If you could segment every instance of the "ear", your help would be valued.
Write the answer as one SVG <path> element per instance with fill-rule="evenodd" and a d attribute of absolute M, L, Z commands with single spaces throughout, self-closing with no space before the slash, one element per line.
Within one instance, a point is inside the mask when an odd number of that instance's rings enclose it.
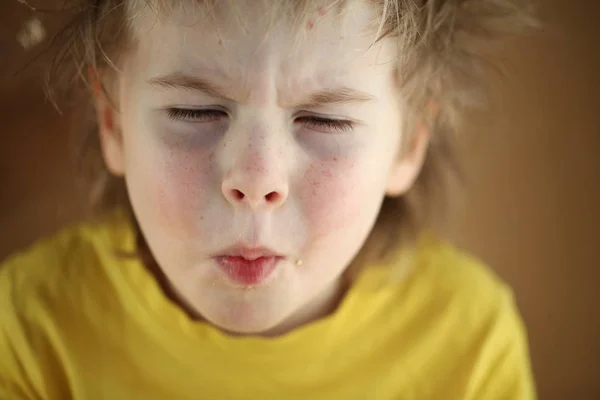
<path fill-rule="evenodd" d="M 108 169 L 113 175 L 120 176 L 124 176 L 124 160 L 123 141 L 120 123 L 119 113 L 107 97 L 106 91 L 102 89 L 98 75 L 93 69 L 90 69 L 89 76 L 93 92 L 96 115 L 99 131 L 99 136 L 104 160 Z"/>
<path fill-rule="evenodd" d="M 386 189 L 386 194 L 391 197 L 397 197 L 406 193 L 412 186 L 416 180 L 423 165 L 430 139 L 430 130 L 419 122 L 416 127 L 414 132 L 407 144 L 407 150 L 401 152 L 401 153 L 395 161 L 391 168 Z"/>

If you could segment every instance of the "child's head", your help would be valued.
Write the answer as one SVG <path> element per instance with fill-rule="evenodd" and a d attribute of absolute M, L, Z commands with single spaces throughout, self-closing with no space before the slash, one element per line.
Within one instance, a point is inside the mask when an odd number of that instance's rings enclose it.
<path fill-rule="evenodd" d="M 448 170 L 456 170 L 452 154 L 457 111 L 471 100 L 472 81 L 479 72 L 472 49 L 475 41 L 495 32 L 509 29 L 519 22 L 519 9 L 510 0 L 422 0 L 356 1 L 282 0 L 275 1 L 97 0 L 81 14 L 81 39 L 72 37 L 72 54 L 80 54 L 79 70 L 89 67 L 103 87 L 95 90 L 95 107 L 104 161 L 113 176 L 101 175 L 101 195 L 127 190 L 128 200 L 149 249 L 183 303 L 216 325 L 235 332 L 262 332 L 285 329 L 325 311 L 340 294 L 341 274 L 361 251 L 363 261 L 382 256 L 402 240 L 409 242 L 426 223 L 432 209 L 440 206 L 440 188 Z"/>

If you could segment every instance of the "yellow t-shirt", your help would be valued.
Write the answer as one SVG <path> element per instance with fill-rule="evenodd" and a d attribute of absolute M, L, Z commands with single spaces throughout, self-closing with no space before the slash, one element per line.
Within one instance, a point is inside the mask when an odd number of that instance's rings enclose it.
<path fill-rule="evenodd" d="M 115 249 L 134 250 L 133 230 L 123 215 L 119 214 L 99 224 L 83 224 L 69 228 L 6 261 L 0 270 L 0 399 L 108 399 L 172 400 L 187 399 L 462 399 L 535 399 L 524 330 L 509 289 L 479 262 L 434 239 L 423 239 L 418 248 L 413 273 L 396 282 L 380 285 L 387 280 L 387 266 L 372 266 L 351 289 L 335 313 L 277 338 L 232 337 L 203 322 L 194 321 L 164 296 L 156 282 L 139 261 L 117 258 Z"/>

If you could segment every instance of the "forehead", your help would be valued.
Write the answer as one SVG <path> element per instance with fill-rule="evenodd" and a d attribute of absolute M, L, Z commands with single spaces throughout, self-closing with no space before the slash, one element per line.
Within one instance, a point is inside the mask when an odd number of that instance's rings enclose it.
<path fill-rule="evenodd" d="M 367 84 L 370 76 L 387 73 L 394 65 L 395 50 L 387 38 L 375 43 L 378 19 L 374 8 L 365 1 L 348 1 L 343 8 L 334 2 L 286 1 L 233 1 L 223 0 L 210 5 L 202 2 L 177 3 L 166 12 L 157 12 L 145 4 L 135 11 L 134 26 L 134 40 L 136 44 L 137 63 L 147 78 L 172 73 L 182 73 L 192 75 L 208 75 L 219 82 L 235 87 L 263 87 L 274 86 L 279 90 L 290 93 L 313 86 L 333 85 L 350 80 L 357 84 Z M 291 3 L 304 3 L 305 7 L 291 7 Z"/>

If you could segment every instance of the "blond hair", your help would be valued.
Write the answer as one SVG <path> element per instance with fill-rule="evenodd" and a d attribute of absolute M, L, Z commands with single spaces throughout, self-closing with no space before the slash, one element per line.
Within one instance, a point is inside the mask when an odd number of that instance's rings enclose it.
<path fill-rule="evenodd" d="M 431 140 L 422 170 L 413 187 L 401 198 L 385 198 L 374 227 L 358 258 L 364 261 L 383 257 L 399 246 L 413 241 L 419 232 L 447 213 L 448 197 L 455 183 L 460 180 L 460 166 L 456 151 L 461 112 L 479 102 L 486 62 L 479 54 L 482 46 L 499 37 L 519 32 L 535 25 L 530 3 L 522 0 L 367 0 L 376 10 L 377 20 L 372 22 L 378 39 L 391 38 L 396 41 L 398 50 L 397 66 L 399 87 L 405 104 L 406 132 L 410 133 L 418 123 L 430 130 Z M 134 11 L 143 3 L 159 14 L 169 12 L 169 7 L 175 3 L 185 5 L 185 0 L 77 0 L 68 6 L 73 15 L 52 42 L 57 55 L 49 70 L 49 94 L 56 99 L 55 89 L 79 87 L 85 90 L 72 91 L 79 111 L 84 98 L 88 107 L 89 117 L 77 129 L 80 166 L 85 180 L 89 182 L 90 206 L 96 212 L 120 206 L 131 210 L 123 179 L 110 175 L 102 159 L 88 76 L 90 68 L 105 75 L 116 69 L 132 42 Z M 278 15 L 295 15 L 299 25 L 324 7 L 344 10 L 350 0 L 273 0 L 275 20 Z M 203 0 L 212 8 L 218 0 Z M 84 84 L 76 85 L 75 79 Z"/>

